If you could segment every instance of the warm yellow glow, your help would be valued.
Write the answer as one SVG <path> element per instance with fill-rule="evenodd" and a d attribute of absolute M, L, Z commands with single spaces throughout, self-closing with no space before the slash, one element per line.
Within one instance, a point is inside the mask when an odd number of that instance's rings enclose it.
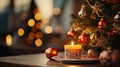
<path fill-rule="evenodd" d="M 54 5 L 53 0 L 35 0 L 36 5 L 41 15 L 41 17 L 45 17 L 49 18 L 52 17 L 53 13 L 53 5 L 54 7 L 53 3 Z"/>
<path fill-rule="evenodd" d="M 6 38 L 6 45 L 11 46 L 12 42 L 12 36 L 11 35 L 7 35 Z"/>
<path fill-rule="evenodd" d="M 41 19 L 44 24 L 47 24 L 49 22 L 49 18 L 44 18 L 46 17 L 42 18 Z"/>
<path fill-rule="evenodd" d="M 41 39 L 43 36 L 41 32 L 37 32 L 36 34 L 36 38 L 37 38 Z"/>
<path fill-rule="evenodd" d="M 47 26 L 45 29 L 45 32 L 49 34 L 53 32 L 51 31 L 53 31 L 51 26 Z"/>
<path fill-rule="evenodd" d="M 72 40 L 71 43 L 72 47 L 74 44 L 74 42 Z"/>
<path fill-rule="evenodd" d="M 28 26 L 33 27 L 35 24 L 35 20 L 33 19 L 29 19 L 28 24 Z"/>
<path fill-rule="evenodd" d="M 61 13 L 61 9 L 57 7 L 55 8 L 54 9 L 54 15 L 59 15 Z"/>
<path fill-rule="evenodd" d="M 74 46 L 70 45 L 64 45 L 64 48 L 67 49 L 82 49 L 82 45 L 72 45 Z"/>
<path fill-rule="evenodd" d="M 40 39 L 36 39 L 35 41 L 35 45 L 38 47 L 42 46 L 42 40 Z"/>
<path fill-rule="evenodd" d="M 18 33 L 19 36 L 23 36 L 24 34 L 24 29 L 23 28 L 19 28 Z"/>
<path fill-rule="evenodd" d="M 40 30 L 41 28 L 40 29 L 41 25 L 41 22 L 37 22 L 35 26 L 36 26 L 36 29 Z"/>
<path fill-rule="evenodd" d="M 36 21 L 37 20 L 40 20 L 41 19 L 40 14 L 41 13 L 36 13 L 34 17 Z"/>
<path fill-rule="evenodd" d="M 34 39 L 35 37 L 35 33 L 34 32 L 30 32 L 28 36 L 30 40 L 31 39 Z"/>

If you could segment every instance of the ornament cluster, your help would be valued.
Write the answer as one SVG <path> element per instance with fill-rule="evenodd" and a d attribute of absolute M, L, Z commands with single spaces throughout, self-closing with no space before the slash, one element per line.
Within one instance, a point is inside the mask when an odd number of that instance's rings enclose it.
<path fill-rule="evenodd" d="M 79 13 L 78 11 L 78 15 L 72 14 L 71 17 L 73 18 L 71 23 L 71 27 L 67 34 L 69 36 L 81 44 L 88 45 L 96 47 L 100 46 L 104 48 L 106 48 L 108 46 L 112 46 L 114 45 L 118 47 L 118 44 L 113 43 L 115 42 L 114 40 L 116 39 L 118 43 L 120 39 L 120 38 L 117 37 L 120 37 L 120 8 L 119 10 L 120 6 L 120 1 L 118 0 L 95 0 L 97 1 L 93 0 L 84 0 L 82 4 Z"/>
<path fill-rule="evenodd" d="M 108 47 L 108 49 L 107 50 L 103 50 L 100 54 L 99 59 L 101 64 L 107 66 L 111 66 L 118 67 L 116 65 L 119 63 L 120 59 L 120 54 L 119 50 L 115 49 L 112 49 Z"/>

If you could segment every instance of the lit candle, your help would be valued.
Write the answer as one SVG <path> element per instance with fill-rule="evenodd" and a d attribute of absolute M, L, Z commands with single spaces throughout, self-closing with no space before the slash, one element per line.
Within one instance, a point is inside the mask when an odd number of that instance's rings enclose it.
<path fill-rule="evenodd" d="M 66 45 L 64 46 L 65 54 L 65 59 L 81 59 L 81 57 L 82 45 L 74 45 L 74 42 L 72 40 L 71 45 Z"/>

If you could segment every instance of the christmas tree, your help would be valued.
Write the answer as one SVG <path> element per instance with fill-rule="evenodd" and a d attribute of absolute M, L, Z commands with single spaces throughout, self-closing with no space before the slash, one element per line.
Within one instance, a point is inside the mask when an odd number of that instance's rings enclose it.
<path fill-rule="evenodd" d="M 101 48 L 106 49 L 108 46 L 119 49 L 120 47 L 119 40 L 120 42 L 120 8 L 119 10 L 120 6 L 120 0 L 83 0 L 82 3 L 80 11 L 79 10 L 78 15 L 72 14 L 71 17 L 72 17 L 71 28 L 68 32 L 67 34 L 73 39 L 83 45 L 83 47 L 103 47 Z"/>

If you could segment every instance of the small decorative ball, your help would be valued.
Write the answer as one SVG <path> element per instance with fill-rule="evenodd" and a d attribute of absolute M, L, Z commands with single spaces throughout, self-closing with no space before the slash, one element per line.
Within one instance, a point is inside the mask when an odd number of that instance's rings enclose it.
<path fill-rule="evenodd" d="M 97 57 L 97 55 L 95 51 L 93 50 L 95 49 L 89 49 L 87 54 L 89 58 L 90 57 Z"/>
<path fill-rule="evenodd" d="M 88 39 L 87 35 L 86 34 L 82 34 L 78 37 L 78 41 L 81 43 L 87 43 Z"/>
<path fill-rule="evenodd" d="M 46 56 L 48 59 L 52 59 L 53 56 L 57 56 L 58 54 L 58 50 L 56 48 L 50 47 L 46 49 L 45 52 Z"/>
<path fill-rule="evenodd" d="M 68 31 L 67 35 L 68 33 L 68 36 L 74 37 L 75 36 L 75 32 L 74 29 L 70 29 L 70 31 Z"/>
<path fill-rule="evenodd" d="M 103 50 L 100 54 L 99 59 L 101 64 L 105 65 L 106 66 L 110 65 L 111 63 L 111 55 L 107 50 Z"/>
<path fill-rule="evenodd" d="M 103 28 L 101 27 L 106 26 L 106 23 L 104 19 L 101 19 L 98 23 L 98 28 Z"/>

